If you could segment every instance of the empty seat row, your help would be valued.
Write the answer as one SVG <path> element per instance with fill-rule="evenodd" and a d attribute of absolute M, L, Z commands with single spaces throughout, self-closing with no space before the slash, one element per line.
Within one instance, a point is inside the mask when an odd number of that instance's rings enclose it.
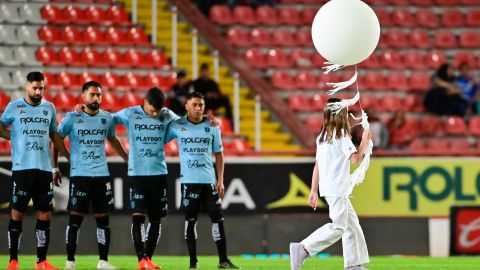
<path fill-rule="evenodd" d="M 385 76 L 380 72 L 369 72 L 364 74 L 360 74 L 357 79 L 357 82 L 360 89 L 379 90 L 416 91 L 425 91 L 429 89 L 430 85 L 430 75 L 424 72 L 414 72 L 409 76 L 402 72 L 392 72 Z M 300 71 L 293 75 L 288 72 L 282 71 L 275 71 L 272 76 L 271 80 L 274 87 L 281 90 L 291 90 L 306 89 L 315 90 L 320 89 L 325 90 L 332 89 L 326 84 L 342 81 L 346 81 L 350 79 L 352 75 L 351 73 L 345 73 L 341 76 L 334 73 L 315 75 L 308 71 Z M 349 89 L 353 89 L 357 86 L 353 84 Z"/>
<path fill-rule="evenodd" d="M 48 72 L 44 72 L 47 87 L 52 88 L 78 88 L 86 82 L 91 81 L 97 81 L 104 87 L 111 90 L 122 89 L 145 90 L 156 86 L 163 90 L 169 90 L 176 81 L 176 76 L 164 76 L 160 74 L 152 72 L 144 76 L 136 73 L 129 72 L 125 74 L 120 74 L 112 72 L 107 72 L 102 74 L 98 74 L 90 72 L 85 72 L 78 74 L 70 72 L 62 72 L 55 74 Z"/>
<path fill-rule="evenodd" d="M 64 24 L 64 23 L 85 24 L 114 24 L 127 25 L 131 24 L 129 17 L 124 7 L 116 5 L 110 6 L 105 9 L 95 5 L 90 5 L 87 7 L 83 8 L 79 6 L 71 5 L 65 6 L 62 8 L 58 6 L 49 4 L 42 7 L 40 10 L 42 18 L 50 22 Z"/>
<path fill-rule="evenodd" d="M 255 28 L 251 30 L 240 27 L 233 27 L 228 30 L 227 37 L 228 41 L 233 45 L 246 47 L 258 45 L 259 46 L 311 46 L 312 44 L 311 32 L 309 28 L 304 28 L 294 31 L 284 28 L 280 28 L 276 29 L 271 32 L 264 28 Z"/>
<path fill-rule="evenodd" d="M 35 37 L 38 29 L 38 26 L 19 25 L 7 24 L 0 24 L 0 44 L 7 45 L 17 45 L 21 44 L 34 45 L 38 45 L 43 43 Z"/>
<path fill-rule="evenodd" d="M 31 47 L 10 47 L 0 46 L 0 65 L 9 66 L 17 66 L 21 65 L 30 66 L 40 66 L 41 64 L 36 59 L 35 52 L 35 48 Z"/>
<path fill-rule="evenodd" d="M 36 50 L 36 55 L 38 60 L 45 65 L 54 66 L 79 66 L 102 67 L 110 67 L 123 68 L 127 67 L 144 68 L 169 68 L 169 63 L 164 53 L 156 49 L 150 50 L 144 53 L 140 50 L 131 48 L 122 53 L 120 50 L 110 48 L 100 51 L 94 48 L 87 47 L 79 51 L 70 47 L 66 47 L 56 50 L 49 47 L 41 47 Z"/>
<path fill-rule="evenodd" d="M 444 155 L 463 156 L 477 156 L 480 152 L 480 142 L 473 144 L 467 139 L 458 139 L 452 140 L 448 139 L 436 138 L 426 140 L 418 138 L 413 140 L 409 147 L 408 151 L 413 155 L 446 156 Z"/>
<path fill-rule="evenodd" d="M 31 3 L 12 3 L 7 1 L 7 2 L 0 3 L 0 22 L 5 23 L 43 23 L 44 21 L 40 15 L 39 6 L 35 4 Z"/>
<path fill-rule="evenodd" d="M 410 5 L 423 6 L 428 7 L 436 5 L 441 6 L 461 6 L 470 5 L 475 6 L 480 5 L 480 0 L 365 0 L 364 2 L 368 4 L 383 5 L 395 5 L 399 6 L 406 5 Z M 278 0 L 278 3 L 287 4 L 325 4 L 328 0 Z"/>
<path fill-rule="evenodd" d="M 142 28 L 136 27 L 130 27 L 125 31 L 117 27 L 111 26 L 102 30 L 101 28 L 94 26 L 89 26 L 82 29 L 77 27 L 69 26 L 56 27 L 48 25 L 43 25 L 38 30 L 38 35 L 41 40 L 47 43 L 56 44 L 71 44 L 80 45 L 84 44 L 99 45 L 135 45 L 144 46 L 150 44 L 149 38 Z"/>
<path fill-rule="evenodd" d="M 480 9 L 472 9 L 464 12 L 459 9 L 451 9 L 445 10 L 440 13 L 436 13 L 434 10 L 428 9 L 423 9 L 413 12 L 408 8 L 395 8 L 390 12 L 385 9 L 377 8 L 375 12 L 382 26 L 421 27 L 435 28 L 438 27 L 475 27 L 480 26 Z"/>

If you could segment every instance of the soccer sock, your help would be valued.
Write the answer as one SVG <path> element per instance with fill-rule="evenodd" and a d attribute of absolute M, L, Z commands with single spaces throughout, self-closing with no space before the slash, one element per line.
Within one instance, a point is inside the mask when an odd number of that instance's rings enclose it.
<path fill-rule="evenodd" d="M 69 221 L 69 225 L 67 226 L 66 233 L 66 238 L 67 260 L 70 261 L 75 261 L 75 256 L 76 250 L 78 243 L 78 238 L 79 230 L 83 220 L 83 217 L 79 215 L 70 215 Z"/>
<path fill-rule="evenodd" d="M 36 227 L 35 234 L 36 232 L 37 244 L 37 263 L 39 263 L 45 260 L 46 260 L 46 256 L 49 244 L 50 232 L 50 220 L 45 221 L 37 219 Z"/>
<path fill-rule="evenodd" d="M 185 221 L 185 237 L 189 254 L 190 258 L 190 265 L 194 265 L 198 262 L 196 254 L 196 240 L 197 236 L 196 229 L 196 219 L 189 219 Z"/>
<path fill-rule="evenodd" d="M 131 234 L 135 250 L 137 254 L 138 261 L 142 260 L 145 256 L 145 226 L 144 228 L 145 216 L 143 215 L 133 215 L 132 218 Z"/>
<path fill-rule="evenodd" d="M 151 221 L 148 225 L 147 231 L 146 246 L 146 255 L 150 258 L 152 258 L 154 252 L 160 238 L 161 234 L 161 225 L 160 221 L 156 222 Z"/>
<path fill-rule="evenodd" d="M 219 221 L 212 223 L 212 236 L 214 241 L 215 241 L 217 248 L 220 262 L 224 262 L 228 260 L 227 254 L 226 241 L 223 222 L 223 219 Z"/>
<path fill-rule="evenodd" d="M 109 216 L 104 216 L 102 217 L 96 217 L 97 227 L 97 240 L 100 260 L 103 260 L 108 261 L 108 256 L 110 241 L 110 239 Z"/>
<path fill-rule="evenodd" d="M 12 219 L 11 218 L 9 223 L 8 230 L 8 239 L 10 255 L 10 261 L 13 260 L 18 260 L 18 252 L 20 245 L 20 241 L 22 230 L 22 221 L 16 221 Z"/>

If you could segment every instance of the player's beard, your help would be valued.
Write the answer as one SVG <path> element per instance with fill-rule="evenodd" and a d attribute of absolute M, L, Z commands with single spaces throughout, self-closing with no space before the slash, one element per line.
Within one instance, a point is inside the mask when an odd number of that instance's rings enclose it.
<path fill-rule="evenodd" d="M 96 102 L 94 102 L 90 103 L 86 104 L 86 105 L 90 110 L 95 111 L 99 110 L 100 106 L 100 103 Z"/>
<path fill-rule="evenodd" d="M 37 95 L 29 96 L 30 100 L 35 103 L 40 103 L 41 99 L 42 101 L 42 96 L 38 94 Z"/>

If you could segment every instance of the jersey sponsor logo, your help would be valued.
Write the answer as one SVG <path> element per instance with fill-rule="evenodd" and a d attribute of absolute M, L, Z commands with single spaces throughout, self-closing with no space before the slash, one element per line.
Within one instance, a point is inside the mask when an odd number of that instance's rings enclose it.
<path fill-rule="evenodd" d="M 182 149 L 184 153 L 207 153 L 209 152 L 209 148 L 188 148 L 186 147 Z"/>
<path fill-rule="evenodd" d="M 26 145 L 26 151 L 44 151 L 44 147 L 42 146 L 37 142 L 27 142 Z"/>
<path fill-rule="evenodd" d="M 94 139 L 89 140 L 87 139 L 83 139 L 79 141 L 79 144 L 90 145 L 100 145 L 104 144 L 105 140 L 103 139 L 96 140 Z"/>
<path fill-rule="evenodd" d="M 140 120 L 143 119 L 141 116 L 136 116 L 136 120 Z"/>
<path fill-rule="evenodd" d="M 180 130 L 181 131 L 187 131 L 187 128 L 182 127 Z"/>
<path fill-rule="evenodd" d="M 19 114 L 25 114 L 26 113 L 23 109 L 21 110 L 20 110 Z"/>
<path fill-rule="evenodd" d="M 79 123 L 84 123 L 84 120 L 80 119 L 79 119 L 78 123 L 81 124 Z"/>
<path fill-rule="evenodd" d="M 164 129 L 164 125 L 152 124 L 135 124 L 134 128 L 136 129 L 134 130 L 140 130 L 138 131 L 147 130 L 156 130 L 163 131 Z"/>
<path fill-rule="evenodd" d="M 150 149 L 141 149 L 140 152 L 139 156 L 142 157 L 149 157 L 147 158 L 157 157 L 158 159 L 159 155 L 158 152 L 155 152 Z"/>
<path fill-rule="evenodd" d="M 24 117 L 20 118 L 20 123 L 26 124 L 31 123 L 49 124 L 50 124 L 50 119 L 46 118 L 38 117 Z"/>
<path fill-rule="evenodd" d="M 79 136 L 92 135 L 101 135 L 106 136 L 107 134 L 107 130 L 105 129 L 79 129 L 77 132 L 77 133 Z"/>
<path fill-rule="evenodd" d="M 201 168 L 206 167 L 206 164 L 202 163 L 204 164 L 201 163 L 197 160 L 188 160 L 187 163 L 188 168 Z"/>
<path fill-rule="evenodd" d="M 90 152 L 85 151 L 83 152 L 82 153 L 82 159 L 85 160 L 93 160 L 100 159 L 100 155 L 97 155 L 94 151 L 90 151 Z"/>
<path fill-rule="evenodd" d="M 22 134 L 25 135 L 48 135 L 48 131 L 44 130 L 40 130 L 32 129 L 31 130 L 27 129 L 25 130 L 23 130 Z"/>
<path fill-rule="evenodd" d="M 211 138 L 201 137 L 188 137 L 186 138 L 181 138 L 181 141 L 183 144 L 198 143 L 210 144 L 211 140 Z"/>
<path fill-rule="evenodd" d="M 162 137 L 147 137 L 137 136 L 136 138 L 135 136 L 135 141 L 144 142 L 158 142 L 162 141 Z"/>

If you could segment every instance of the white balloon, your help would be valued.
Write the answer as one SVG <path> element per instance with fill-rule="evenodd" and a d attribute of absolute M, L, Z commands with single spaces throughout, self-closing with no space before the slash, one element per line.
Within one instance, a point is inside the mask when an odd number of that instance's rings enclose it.
<path fill-rule="evenodd" d="M 376 47 L 379 41 L 380 35 L 380 26 L 378 18 L 372 9 L 366 4 L 359 0 L 331 0 L 319 9 L 315 17 L 312 26 L 312 40 L 317 51 L 326 59 L 332 63 L 342 65 L 351 65 L 359 63 L 369 57 Z"/>

